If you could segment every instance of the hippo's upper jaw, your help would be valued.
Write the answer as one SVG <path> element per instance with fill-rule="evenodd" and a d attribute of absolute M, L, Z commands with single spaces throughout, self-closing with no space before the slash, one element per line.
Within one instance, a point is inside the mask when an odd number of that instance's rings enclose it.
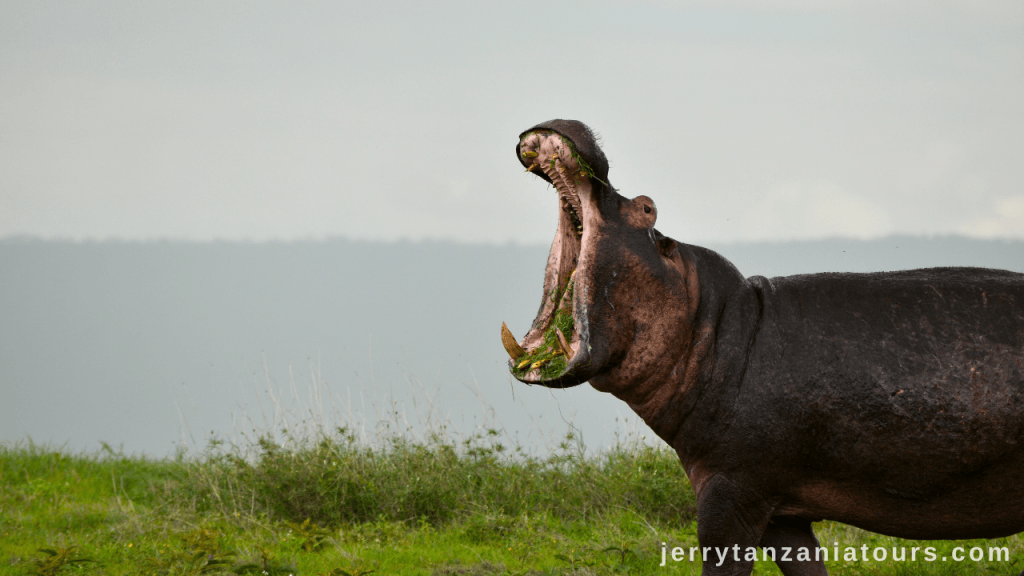
<path fill-rule="evenodd" d="M 509 365 L 512 375 L 522 382 L 556 388 L 574 386 L 587 381 L 607 368 L 611 349 L 605 342 L 594 341 L 595 296 L 599 282 L 594 271 L 601 267 L 599 246 L 611 235 L 621 236 L 624 227 L 654 240 L 653 226 L 656 214 L 653 201 L 644 196 L 631 201 L 620 197 L 608 183 L 608 163 L 589 128 L 577 121 L 551 120 L 523 132 L 516 147 L 517 157 L 526 169 L 552 184 L 559 197 L 559 220 L 547 264 L 541 306 L 529 332 L 519 343 L 504 324 L 502 328 L 503 345 L 511 358 Z"/>

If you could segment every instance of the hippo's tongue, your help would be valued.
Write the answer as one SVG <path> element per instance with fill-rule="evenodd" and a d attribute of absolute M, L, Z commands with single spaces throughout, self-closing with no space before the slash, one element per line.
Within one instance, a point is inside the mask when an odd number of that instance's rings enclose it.
<path fill-rule="evenodd" d="M 557 230 L 552 245 L 546 269 L 542 304 L 529 333 L 518 343 L 503 323 L 502 341 L 512 360 L 510 364 L 514 374 L 518 379 L 529 382 L 540 382 L 556 378 L 564 374 L 571 359 L 579 351 L 580 343 L 579 324 L 574 304 L 574 277 L 586 233 L 584 208 L 581 200 L 590 198 L 592 172 L 576 152 L 571 142 L 553 131 L 540 130 L 524 134 L 521 138 L 519 152 L 527 171 L 542 172 L 554 186 L 559 198 L 560 211 Z"/>

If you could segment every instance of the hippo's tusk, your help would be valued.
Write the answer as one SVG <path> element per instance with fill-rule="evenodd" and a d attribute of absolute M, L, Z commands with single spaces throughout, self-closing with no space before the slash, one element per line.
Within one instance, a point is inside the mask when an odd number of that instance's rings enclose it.
<path fill-rule="evenodd" d="M 555 334 L 559 344 L 564 354 L 567 361 L 571 359 L 572 355 L 572 352 L 567 340 L 561 330 L 557 327 L 555 327 Z"/>
<path fill-rule="evenodd" d="M 538 152 L 530 150 L 531 151 L 524 151 L 522 154 L 523 157 L 528 158 L 535 158 L 539 156 Z"/>
<path fill-rule="evenodd" d="M 518 343 L 507 327 L 507 326 L 503 321 L 501 335 L 503 345 L 506 351 L 510 356 L 512 360 L 517 360 L 527 354 L 527 353 Z"/>
<path fill-rule="evenodd" d="M 526 172 L 531 172 L 540 166 L 535 162 L 530 165 L 530 166 L 526 168 Z"/>

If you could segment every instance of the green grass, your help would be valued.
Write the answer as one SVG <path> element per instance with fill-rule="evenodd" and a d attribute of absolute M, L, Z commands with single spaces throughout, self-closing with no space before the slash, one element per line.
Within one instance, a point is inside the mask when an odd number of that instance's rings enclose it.
<path fill-rule="evenodd" d="M 571 341 L 575 328 L 575 324 L 572 314 L 572 299 L 574 287 L 574 278 L 570 278 L 566 286 L 553 289 L 549 297 L 557 306 L 564 301 L 569 303 L 567 307 L 558 308 L 555 312 L 552 322 L 544 334 L 544 342 L 526 355 L 517 359 L 516 373 L 522 378 L 536 367 L 540 368 L 542 379 L 550 380 L 559 376 L 563 373 L 567 364 L 567 360 L 557 339 L 555 329 L 561 331 L 567 342 Z"/>
<path fill-rule="evenodd" d="M 460 441 L 438 434 L 419 441 L 393 435 L 368 446 L 343 429 L 305 441 L 291 438 L 282 446 L 264 437 L 244 447 L 213 442 L 202 455 L 159 460 L 125 456 L 108 448 L 97 454 L 75 454 L 29 443 L 0 445 L 0 574 L 354 574 L 699 574 L 699 562 L 670 562 L 671 568 L 659 568 L 662 545 L 696 547 L 694 500 L 673 452 L 628 442 L 598 454 L 587 454 L 572 433 L 550 457 L 529 456 L 494 429 Z M 837 524 L 823 523 L 816 528 L 822 543 L 839 542 L 841 546 L 934 546 L 947 557 L 955 545 L 1008 546 L 1012 563 L 830 562 L 832 574 L 1015 574 L 1024 567 L 1024 545 L 1018 537 L 971 543 L 917 543 L 882 537 Z M 755 574 L 779 574 L 773 564 L 759 562 Z"/>

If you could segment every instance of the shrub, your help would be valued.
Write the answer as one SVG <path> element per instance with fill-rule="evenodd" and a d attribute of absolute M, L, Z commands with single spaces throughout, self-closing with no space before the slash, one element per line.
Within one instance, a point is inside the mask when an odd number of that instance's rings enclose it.
<path fill-rule="evenodd" d="M 460 442 L 436 433 L 419 442 L 396 434 L 371 447 L 358 441 L 346 429 L 339 429 L 331 436 L 308 441 L 291 441 L 287 449 L 263 436 L 254 454 L 245 454 L 239 447 L 208 452 L 205 458 L 191 465 L 183 486 L 199 506 L 217 510 L 227 515 L 256 514 L 294 522 L 310 521 L 329 526 L 373 521 L 426 522 L 436 525 L 479 515 L 507 518 L 544 513 L 566 520 L 593 519 L 616 509 L 630 510 L 647 519 L 673 523 L 689 522 L 695 514 L 694 496 L 674 452 L 641 444 L 620 444 L 608 450 L 588 456 L 570 433 L 560 451 L 545 457 L 526 456 L 519 448 L 510 454 L 499 440 L 501 433 L 492 429 Z"/>

